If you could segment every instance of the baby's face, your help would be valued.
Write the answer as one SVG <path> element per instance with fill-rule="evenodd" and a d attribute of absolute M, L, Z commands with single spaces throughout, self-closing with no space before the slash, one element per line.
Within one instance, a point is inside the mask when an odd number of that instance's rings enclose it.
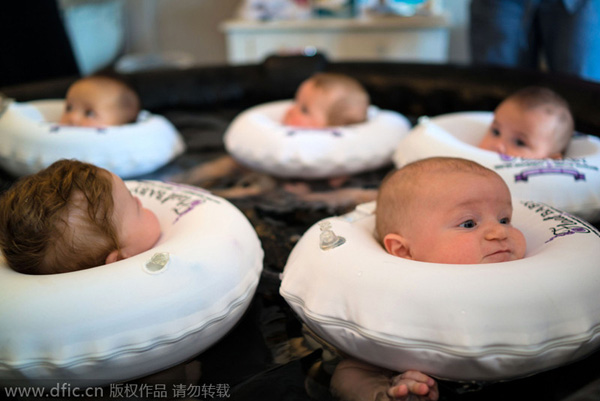
<path fill-rule="evenodd" d="M 494 120 L 479 145 L 480 148 L 511 156 L 533 159 L 556 158 L 562 158 L 555 142 L 555 132 L 558 122 L 558 117 L 544 112 L 543 108 L 539 107 L 526 110 L 514 101 L 505 101 L 499 105 L 494 114 Z"/>
<path fill-rule="evenodd" d="M 92 80 L 85 79 L 72 85 L 67 93 L 64 110 L 59 123 L 65 125 L 87 127 L 100 127 L 120 125 L 126 123 L 128 119 L 125 112 L 120 106 L 119 98 L 123 90 L 118 84 L 108 81 L 99 82 Z"/>
<path fill-rule="evenodd" d="M 328 120 L 327 115 L 333 101 L 332 94 L 320 88 L 315 87 L 314 83 L 310 79 L 301 84 L 297 91 L 294 104 L 287 110 L 283 120 L 283 124 L 293 126 L 309 128 L 323 128 L 328 126 Z"/>
<path fill-rule="evenodd" d="M 161 232 L 159 223 L 155 214 L 150 210 L 143 207 L 139 199 L 133 196 L 125 185 L 121 178 L 111 173 L 113 185 L 112 189 L 114 204 L 113 220 L 116 226 L 121 248 L 120 253 L 123 258 L 134 256 L 147 250 L 153 247 L 158 240 Z"/>
<path fill-rule="evenodd" d="M 511 224 L 512 212 L 511 196 L 507 187 L 500 177 L 461 172 L 447 174 L 430 174 L 431 179 L 419 191 L 418 198 L 414 202 L 415 207 L 403 235 L 408 239 L 412 259 L 425 262 L 459 264 L 474 264 L 504 262 L 523 258 L 525 254 L 526 244 L 523 234 Z"/>

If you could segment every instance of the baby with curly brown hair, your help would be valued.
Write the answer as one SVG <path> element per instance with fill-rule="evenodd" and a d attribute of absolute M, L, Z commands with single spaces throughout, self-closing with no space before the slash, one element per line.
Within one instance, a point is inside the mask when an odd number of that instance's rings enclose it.
<path fill-rule="evenodd" d="M 161 235 L 160 226 L 155 214 L 142 206 L 140 201 L 130 193 L 122 179 L 106 170 L 90 164 L 72 160 L 59 160 L 40 172 L 20 179 L 0 197 L 0 247 L 8 265 L 15 271 L 27 274 L 49 274 L 69 272 L 107 264 L 136 255 L 153 247 Z"/>

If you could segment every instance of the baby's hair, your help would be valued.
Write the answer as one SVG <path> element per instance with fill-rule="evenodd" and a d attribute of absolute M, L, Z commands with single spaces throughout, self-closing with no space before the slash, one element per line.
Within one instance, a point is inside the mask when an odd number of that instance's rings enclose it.
<path fill-rule="evenodd" d="M 107 171 L 90 164 L 72 160 L 60 160 L 38 173 L 20 179 L 0 197 L 0 246 L 8 264 L 15 271 L 28 274 L 48 274 L 68 272 L 103 265 L 108 254 L 119 247 L 116 229 L 112 217 L 114 206 L 112 194 L 112 177 Z"/>
<path fill-rule="evenodd" d="M 464 172 L 485 175 L 496 176 L 501 179 L 495 172 L 475 162 L 461 158 L 441 157 L 432 157 L 407 164 L 401 168 L 388 173 L 382 181 L 378 193 L 376 205 L 376 232 L 381 242 L 388 233 L 393 232 L 408 220 L 415 200 L 415 195 L 420 187 L 428 185 L 423 174 L 439 173 Z"/>
<path fill-rule="evenodd" d="M 370 102 L 369 94 L 358 80 L 344 74 L 330 73 L 316 73 L 310 78 L 315 87 L 328 91 L 338 90 L 342 92 L 331 106 L 327 114 L 327 126 L 337 126 L 361 123 L 367 120 L 367 112 Z"/>
<path fill-rule="evenodd" d="M 526 109 L 534 109 L 541 108 L 546 114 L 555 115 L 557 119 L 557 123 L 554 135 L 554 139 L 556 143 L 555 150 L 564 155 L 572 137 L 574 132 L 574 120 L 568 103 L 561 95 L 546 87 L 534 86 L 530 86 L 521 89 L 509 96 L 505 101 L 514 101 L 522 107 Z"/>

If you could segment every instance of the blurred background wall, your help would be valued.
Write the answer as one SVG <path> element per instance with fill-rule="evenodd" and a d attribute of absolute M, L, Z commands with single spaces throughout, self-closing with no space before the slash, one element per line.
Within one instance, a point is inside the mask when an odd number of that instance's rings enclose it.
<path fill-rule="evenodd" d="M 18 2 L 6 2 L 0 14 L 0 35 L 5 39 L 0 58 L 0 87 L 27 82 L 76 74 L 86 75 L 108 67 L 123 72 L 167 66 L 220 65 L 232 62 L 225 25 L 237 17 L 241 6 L 246 2 L 306 2 L 310 0 L 44 0 L 25 0 Z M 408 47 L 413 61 L 429 61 L 420 54 L 433 44 L 430 54 L 441 55 L 436 61 L 464 64 L 469 62 L 467 37 L 469 0 L 428 0 L 443 16 L 434 29 L 443 34 L 432 41 L 421 41 L 421 31 L 427 33 L 427 26 L 434 18 L 420 17 L 426 27 L 419 30 L 404 30 L 404 23 L 399 17 L 388 19 L 384 28 L 376 20 L 364 29 L 356 19 L 325 18 L 317 19 L 320 29 L 306 28 L 295 33 L 296 39 L 312 34 L 317 42 L 325 35 L 330 44 L 342 37 L 346 42 L 341 50 L 348 57 L 359 57 L 371 47 L 378 47 L 377 51 L 371 51 L 369 58 L 393 60 Z M 254 57 L 255 62 L 265 55 L 265 42 L 279 37 L 279 43 L 287 43 L 283 33 L 263 32 L 263 26 L 274 26 L 254 21 L 253 32 L 258 33 L 256 41 L 247 46 L 262 46 L 262 52 Z M 245 38 L 244 21 L 232 24 L 243 28 L 238 37 Z M 354 30 L 352 38 L 345 29 L 349 26 Z M 377 2 L 381 0 L 351 0 L 357 2 Z M 397 61 L 408 61 L 401 56 Z M 408 17 L 412 22 L 419 19 Z M 335 2 L 339 0 L 318 0 Z"/>
<path fill-rule="evenodd" d="M 225 34 L 220 27 L 222 23 L 234 17 L 241 0 L 127 0 L 127 9 L 128 27 L 126 52 L 136 53 L 155 50 L 166 51 L 178 51 L 190 54 L 197 65 L 227 63 L 226 39 Z M 467 36 L 469 0 L 441 0 L 441 7 L 448 15 L 450 23 L 449 54 L 449 63 L 469 63 Z"/>

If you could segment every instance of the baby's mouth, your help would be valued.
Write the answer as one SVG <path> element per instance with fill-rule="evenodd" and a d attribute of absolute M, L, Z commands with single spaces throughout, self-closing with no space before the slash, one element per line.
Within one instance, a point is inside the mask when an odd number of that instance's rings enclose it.
<path fill-rule="evenodd" d="M 485 258 L 487 262 L 502 262 L 511 260 L 511 258 L 512 252 L 508 249 L 502 249 L 487 255 Z"/>

